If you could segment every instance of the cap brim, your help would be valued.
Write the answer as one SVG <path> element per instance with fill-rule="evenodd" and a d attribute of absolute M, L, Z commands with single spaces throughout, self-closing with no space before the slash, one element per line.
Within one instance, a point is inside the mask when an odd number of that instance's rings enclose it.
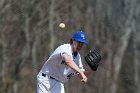
<path fill-rule="evenodd" d="M 76 41 L 81 42 L 86 44 L 87 42 L 84 40 L 75 39 Z"/>

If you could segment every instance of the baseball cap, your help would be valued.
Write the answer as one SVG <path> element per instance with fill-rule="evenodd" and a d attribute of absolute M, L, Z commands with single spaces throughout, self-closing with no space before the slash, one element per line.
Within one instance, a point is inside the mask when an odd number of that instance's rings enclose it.
<path fill-rule="evenodd" d="M 81 31 L 75 31 L 73 35 L 73 39 L 75 39 L 75 40 L 80 42 L 87 43 L 86 40 L 87 36 L 85 32 Z"/>

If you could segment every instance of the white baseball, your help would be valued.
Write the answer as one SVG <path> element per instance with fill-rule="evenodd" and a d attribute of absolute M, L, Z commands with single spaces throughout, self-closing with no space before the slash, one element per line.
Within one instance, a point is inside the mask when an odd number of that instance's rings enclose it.
<path fill-rule="evenodd" d="M 60 23 L 59 26 L 61 28 L 65 28 L 65 24 L 64 23 Z"/>

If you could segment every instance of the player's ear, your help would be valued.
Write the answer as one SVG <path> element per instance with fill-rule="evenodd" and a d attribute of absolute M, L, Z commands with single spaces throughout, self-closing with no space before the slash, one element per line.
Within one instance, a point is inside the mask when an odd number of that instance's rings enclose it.
<path fill-rule="evenodd" d="M 72 37 L 70 40 L 70 44 L 72 44 L 74 40 Z"/>

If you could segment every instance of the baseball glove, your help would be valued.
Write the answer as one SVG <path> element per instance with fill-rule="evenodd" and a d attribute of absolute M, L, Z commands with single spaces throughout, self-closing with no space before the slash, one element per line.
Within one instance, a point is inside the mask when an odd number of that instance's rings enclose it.
<path fill-rule="evenodd" d="M 101 56 L 97 50 L 96 49 L 94 50 L 90 50 L 90 51 L 85 57 L 86 62 L 93 71 L 96 71 L 99 65 L 101 60 Z"/>

